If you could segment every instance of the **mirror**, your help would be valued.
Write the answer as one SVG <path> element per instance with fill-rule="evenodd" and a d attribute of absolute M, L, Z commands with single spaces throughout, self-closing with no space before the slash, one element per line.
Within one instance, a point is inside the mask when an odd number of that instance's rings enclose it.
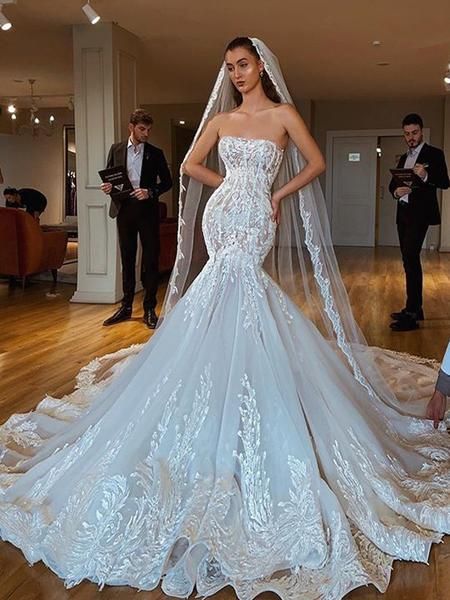
<path fill-rule="evenodd" d="M 77 220 L 77 199 L 76 176 L 76 154 L 75 131 L 74 125 L 63 125 L 64 154 L 64 220 L 73 222 Z"/>

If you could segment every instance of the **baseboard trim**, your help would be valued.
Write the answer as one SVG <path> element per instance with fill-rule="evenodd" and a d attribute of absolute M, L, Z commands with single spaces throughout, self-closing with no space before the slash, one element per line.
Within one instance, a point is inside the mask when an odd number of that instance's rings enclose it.
<path fill-rule="evenodd" d="M 114 304 L 118 302 L 119 298 L 112 292 L 97 292 L 79 291 L 77 290 L 73 295 L 69 302 L 76 303 L 83 303 Z"/>

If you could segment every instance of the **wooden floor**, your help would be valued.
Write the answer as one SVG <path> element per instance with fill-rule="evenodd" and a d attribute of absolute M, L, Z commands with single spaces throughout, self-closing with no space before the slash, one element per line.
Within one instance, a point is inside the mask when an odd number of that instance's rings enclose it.
<path fill-rule="evenodd" d="M 73 285 L 60 284 L 56 294 L 52 293 L 51 284 L 46 282 L 32 283 L 23 291 L 20 287 L 10 288 L 6 281 L 0 280 L 0 422 L 14 412 L 24 412 L 33 408 L 45 393 L 58 396 L 71 391 L 76 373 L 91 359 L 132 344 L 146 341 L 152 334 L 141 321 L 142 313 L 139 296 L 136 300 L 134 317 L 131 321 L 109 328 L 101 327 L 102 321 L 113 312 L 114 307 L 102 305 L 72 304 L 68 302 L 74 291 Z M 339 249 L 338 256 L 345 282 L 357 320 L 370 344 L 429 357 L 441 359 L 450 336 L 450 254 L 429 253 L 424 255 L 425 279 L 425 309 L 426 320 L 418 331 L 394 334 L 389 328 L 389 313 L 403 306 L 404 281 L 398 251 L 394 249 L 347 249 Z M 156 600 L 166 597 L 159 589 L 153 592 L 141 592 L 128 588 L 106 588 L 100 593 L 93 584 L 85 583 L 67 591 L 59 579 L 40 563 L 30 568 L 20 552 L 9 544 L 0 543 L 0 600 L 87 600 L 95 597 L 101 600 Z M 409 563 L 396 563 L 391 584 L 386 594 L 382 596 L 371 587 L 354 590 L 345 600 L 450 600 L 450 537 L 445 543 L 433 548 L 429 566 Z M 232 600 L 236 597 L 230 588 L 214 596 L 214 600 Z M 260 598 L 276 598 L 271 593 Z"/>

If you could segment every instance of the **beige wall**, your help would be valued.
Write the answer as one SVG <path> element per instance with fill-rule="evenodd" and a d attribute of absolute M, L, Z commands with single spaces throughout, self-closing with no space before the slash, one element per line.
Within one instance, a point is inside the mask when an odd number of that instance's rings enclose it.
<path fill-rule="evenodd" d="M 179 120 L 184 120 L 190 127 L 197 127 L 203 113 L 204 105 L 199 102 L 194 104 L 143 104 L 142 107 L 149 111 L 154 120 L 150 142 L 162 149 L 170 166 L 172 159 L 172 124 L 177 124 Z"/>
<path fill-rule="evenodd" d="M 334 130 L 389 129 L 401 128 L 402 119 L 406 114 L 414 112 L 422 115 L 424 126 L 430 128 L 430 144 L 443 148 L 444 132 L 444 120 L 445 98 L 435 97 L 437 98 L 419 98 L 404 100 L 369 101 L 365 100 L 353 101 L 315 101 L 313 108 L 313 133 L 322 151 L 326 156 L 326 141 L 327 131 Z M 439 243 L 440 227 L 432 227 L 428 233 L 427 244 L 437 246 Z M 321 176 L 321 184 L 325 193 L 325 182 L 326 174 Z"/>
<path fill-rule="evenodd" d="M 371 101 L 362 100 L 356 101 L 317 101 L 313 102 L 312 132 L 322 151 L 326 156 L 326 139 L 328 131 L 337 130 L 382 129 L 401 129 L 401 123 L 404 116 L 409 113 L 415 112 L 421 115 L 424 121 L 424 127 L 430 128 L 430 143 L 438 147 L 442 147 L 444 126 L 444 98 L 422 98 L 420 99 L 403 100 Z M 325 175 L 321 175 L 321 183 L 325 191 Z"/>
<path fill-rule="evenodd" d="M 73 124 L 73 112 L 62 108 L 42 109 L 39 114 L 42 122 L 47 121 L 49 115 L 54 114 L 56 121 L 55 131 L 53 135 L 48 137 L 44 135 L 34 138 L 28 133 L 21 135 L 11 135 L 9 119 L 0 119 L 0 165 L 4 178 L 4 184 L 0 186 L 1 194 L 0 204 L 4 206 L 3 190 L 6 185 L 18 188 L 25 187 L 36 188 L 44 193 L 48 201 L 47 207 L 41 218 L 41 223 L 57 223 L 62 221 L 63 213 L 63 124 Z"/>
<path fill-rule="evenodd" d="M 415 112 L 421 115 L 424 121 L 424 126 L 431 129 L 431 144 L 442 147 L 443 139 L 444 115 L 444 98 L 419 98 L 408 100 L 371 101 L 364 100 L 358 101 L 314 101 L 313 133 L 322 150 L 326 151 L 326 135 L 328 130 L 379 129 L 401 128 L 401 123 L 404 116 L 409 113 Z"/>

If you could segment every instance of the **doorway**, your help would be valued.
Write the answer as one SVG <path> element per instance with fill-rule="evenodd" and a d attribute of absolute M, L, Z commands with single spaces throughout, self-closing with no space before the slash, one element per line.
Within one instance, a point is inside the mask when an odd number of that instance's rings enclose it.
<path fill-rule="evenodd" d="M 401 128 L 393 130 L 369 130 L 331 131 L 327 132 L 327 145 L 326 200 L 332 234 L 333 244 L 339 246 L 399 246 L 398 242 L 395 219 L 396 203 L 389 191 L 390 174 L 389 169 L 396 166 L 400 157 L 406 151 Z M 428 142 L 430 137 L 430 128 L 424 128 L 424 141 Z"/>
<path fill-rule="evenodd" d="M 398 247 L 399 243 L 396 224 L 396 218 L 397 202 L 393 197 L 389 190 L 389 186 L 391 179 L 391 175 L 389 169 L 397 165 L 398 161 L 405 150 L 405 144 L 403 136 L 384 136 L 379 138 L 378 147 L 378 178 L 377 193 L 376 246 L 389 246 Z"/>

